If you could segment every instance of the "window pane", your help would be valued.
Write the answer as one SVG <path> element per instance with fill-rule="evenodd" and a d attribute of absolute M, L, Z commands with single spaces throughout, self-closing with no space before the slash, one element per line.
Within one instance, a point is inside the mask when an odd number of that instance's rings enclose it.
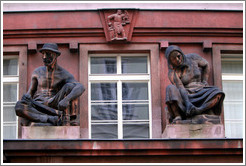
<path fill-rule="evenodd" d="M 149 138 L 149 125 L 147 124 L 124 124 L 123 127 L 123 137 L 124 139 L 137 138 Z"/>
<path fill-rule="evenodd" d="M 243 102 L 228 102 L 224 101 L 224 115 L 225 119 L 232 119 L 236 120 L 237 119 L 242 120 L 243 118 Z"/>
<path fill-rule="evenodd" d="M 226 138 L 242 138 L 243 136 L 243 123 L 237 122 L 225 122 L 225 134 Z"/>
<path fill-rule="evenodd" d="M 116 57 L 91 57 L 91 74 L 116 74 L 117 72 L 116 63 L 117 65 L 116 61 Z"/>
<path fill-rule="evenodd" d="M 225 96 L 225 101 L 242 101 L 243 99 L 243 81 L 223 81 L 222 83 L 223 87 L 223 91 L 224 91 L 226 95 Z"/>
<path fill-rule="evenodd" d="M 116 139 L 118 138 L 117 131 L 117 124 L 92 124 L 91 128 L 92 138 L 95 139 Z"/>
<path fill-rule="evenodd" d="M 3 122 L 15 121 L 14 122 L 16 121 L 16 116 L 14 108 L 14 106 L 6 106 L 8 107 L 4 106 L 3 107 Z"/>
<path fill-rule="evenodd" d="M 91 100 L 117 100 L 117 84 L 115 83 L 92 83 L 91 86 Z"/>
<path fill-rule="evenodd" d="M 148 100 L 148 83 L 122 83 L 122 99 L 125 100 Z"/>
<path fill-rule="evenodd" d="M 18 73 L 18 60 L 17 58 L 15 59 L 4 59 L 3 62 L 3 75 L 17 75 Z"/>
<path fill-rule="evenodd" d="M 5 126 L 4 124 L 3 129 L 3 139 L 16 139 L 16 126 Z"/>
<path fill-rule="evenodd" d="M 91 108 L 91 119 L 94 120 L 117 120 L 117 104 L 109 104 L 107 105 L 92 105 Z"/>
<path fill-rule="evenodd" d="M 238 74 L 243 74 L 243 62 L 241 61 L 234 61 L 236 62 L 230 61 L 222 61 L 222 73 Z"/>
<path fill-rule="evenodd" d="M 122 65 L 122 73 L 146 73 L 148 72 L 147 63 L 147 57 L 122 57 L 121 61 Z"/>
<path fill-rule="evenodd" d="M 147 104 L 123 104 L 123 120 L 148 120 L 149 118 L 149 108 Z"/>
<path fill-rule="evenodd" d="M 17 100 L 17 84 L 3 84 L 3 102 L 16 102 Z"/>

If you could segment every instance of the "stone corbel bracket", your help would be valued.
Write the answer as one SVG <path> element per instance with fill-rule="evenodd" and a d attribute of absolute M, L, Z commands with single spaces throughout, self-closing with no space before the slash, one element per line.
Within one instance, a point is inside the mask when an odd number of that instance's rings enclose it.
<path fill-rule="evenodd" d="M 78 42 L 70 42 L 69 44 L 69 48 L 70 52 L 75 53 L 73 52 L 78 52 L 78 44 L 79 46 Z"/>
<path fill-rule="evenodd" d="M 28 52 L 31 53 L 36 53 L 37 51 L 37 43 L 35 42 L 28 42 Z"/>
<path fill-rule="evenodd" d="M 169 45 L 169 42 L 164 40 L 163 41 L 159 41 L 160 47 L 161 50 L 165 50 Z"/>
<path fill-rule="evenodd" d="M 101 21 L 104 31 L 107 43 L 108 42 L 130 42 L 132 38 L 133 30 L 134 29 L 139 10 L 138 9 L 99 9 L 99 13 Z M 116 35 L 118 29 L 117 28 L 115 23 L 114 14 L 116 18 L 118 10 L 121 10 L 122 12 L 123 22 L 122 20 L 121 25 L 119 25 L 120 23 L 119 21 L 118 27 L 123 28 L 125 35 L 119 34 L 119 37 L 117 33 Z M 118 17 L 121 17 L 119 14 Z"/>
<path fill-rule="evenodd" d="M 213 50 L 212 49 L 212 41 L 208 40 L 204 40 L 203 43 L 203 51 L 206 52 Z"/>

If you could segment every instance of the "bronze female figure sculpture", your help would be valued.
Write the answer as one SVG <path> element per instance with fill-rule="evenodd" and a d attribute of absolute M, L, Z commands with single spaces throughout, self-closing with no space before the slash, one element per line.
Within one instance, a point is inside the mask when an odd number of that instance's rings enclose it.
<path fill-rule="evenodd" d="M 221 109 L 225 94 L 215 86 L 209 86 L 207 82 L 209 74 L 209 63 L 205 59 L 198 55 L 193 53 L 185 55 L 179 47 L 173 45 L 166 48 L 165 55 L 168 62 L 168 75 L 170 82 L 171 80 L 172 85 L 167 86 L 166 91 L 166 102 L 170 116 L 170 123 L 204 123 L 204 117 L 208 122 L 215 123 L 219 123 L 218 118 L 221 113 Z M 202 118 L 193 118 L 198 115 L 206 115 Z"/>

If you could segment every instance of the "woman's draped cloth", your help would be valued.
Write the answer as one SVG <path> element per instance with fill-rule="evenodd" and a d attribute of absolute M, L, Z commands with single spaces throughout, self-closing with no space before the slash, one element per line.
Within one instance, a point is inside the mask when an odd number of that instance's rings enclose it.
<path fill-rule="evenodd" d="M 216 106 L 215 106 L 211 109 L 210 110 L 212 110 L 213 114 L 218 115 L 220 115 L 223 102 L 225 95 L 220 89 L 214 86 L 206 86 L 201 82 L 192 82 L 184 86 L 187 91 L 188 91 L 188 97 L 190 101 L 194 106 L 199 107 L 207 103 L 216 96 L 216 95 L 221 94 L 222 96 Z M 171 81 L 173 85 L 169 85 L 167 88 L 166 93 L 166 104 L 170 105 L 175 102 L 176 102 L 179 108 L 185 112 L 186 110 L 185 105 L 178 88 L 176 87 L 175 83 L 170 80 Z M 174 74 L 174 77 L 178 77 L 169 60 L 170 53 L 175 50 L 180 52 L 183 56 L 184 60 L 182 65 L 190 65 L 186 62 L 192 60 L 191 57 L 195 54 L 190 54 L 184 55 L 182 51 L 179 47 L 175 46 L 171 47 L 170 46 L 166 52 L 166 57 L 168 61 L 169 74 Z M 205 113 L 209 110 L 208 110 L 203 113 Z"/>

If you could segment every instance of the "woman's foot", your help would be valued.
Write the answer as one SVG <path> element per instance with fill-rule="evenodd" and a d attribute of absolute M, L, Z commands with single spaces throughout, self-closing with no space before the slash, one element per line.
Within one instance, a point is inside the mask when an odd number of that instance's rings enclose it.
<path fill-rule="evenodd" d="M 176 124 L 178 122 L 182 120 L 181 116 L 176 116 L 173 120 L 172 124 L 173 123 Z"/>

